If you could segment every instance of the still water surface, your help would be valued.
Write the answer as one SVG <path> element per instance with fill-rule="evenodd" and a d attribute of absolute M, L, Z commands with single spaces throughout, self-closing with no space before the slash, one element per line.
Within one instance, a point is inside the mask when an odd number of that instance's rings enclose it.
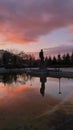
<path fill-rule="evenodd" d="M 65 129 L 69 130 L 73 130 L 73 79 L 63 79 L 65 78 L 60 79 L 47 77 L 41 76 L 43 77 L 32 77 L 28 75 L 24 74 L 20 75 L 0 75 L 0 130 L 58 130 L 56 129 L 61 130 Z"/>

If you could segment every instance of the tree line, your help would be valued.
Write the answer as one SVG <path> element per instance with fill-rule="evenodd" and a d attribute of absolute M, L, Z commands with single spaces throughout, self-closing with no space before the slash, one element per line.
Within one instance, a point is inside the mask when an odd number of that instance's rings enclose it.
<path fill-rule="evenodd" d="M 2 58 L 1 56 L 0 59 L 0 67 L 11 68 L 15 68 L 30 67 L 40 67 L 40 61 L 41 63 L 40 58 L 36 59 L 35 60 L 35 56 L 29 55 L 24 53 L 20 54 L 14 54 L 11 52 L 5 51 Z M 73 51 L 71 54 L 67 53 L 67 54 L 60 55 L 60 54 L 56 56 L 51 57 L 50 55 L 48 58 L 48 56 L 44 58 L 44 67 L 73 67 Z"/>
<path fill-rule="evenodd" d="M 44 60 L 45 64 L 45 66 L 48 67 L 73 67 L 73 51 L 71 54 L 67 53 L 67 54 L 60 55 L 60 54 L 56 56 L 58 57 L 54 56 L 53 57 L 52 59 L 50 56 L 45 58 L 45 62 Z"/>

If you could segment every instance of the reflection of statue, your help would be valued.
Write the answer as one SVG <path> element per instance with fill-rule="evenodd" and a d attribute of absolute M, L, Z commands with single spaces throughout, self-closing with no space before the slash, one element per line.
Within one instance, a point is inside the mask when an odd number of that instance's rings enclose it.
<path fill-rule="evenodd" d="M 40 92 L 42 95 L 43 96 L 44 96 L 45 88 L 46 77 L 44 76 L 40 77 L 41 86 L 40 91 Z"/>
<path fill-rule="evenodd" d="M 40 52 L 39 51 L 40 63 L 40 68 L 44 68 L 44 54 L 42 48 Z"/>

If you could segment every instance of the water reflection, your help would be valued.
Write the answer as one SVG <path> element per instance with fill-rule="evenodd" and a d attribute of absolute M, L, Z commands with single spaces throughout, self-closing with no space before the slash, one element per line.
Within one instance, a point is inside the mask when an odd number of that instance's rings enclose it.
<path fill-rule="evenodd" d="M 60 84 L 61 80 L 59 77 L 59 94 L 62 94 L 61 89 L 61 82 Z"/>
<path fill-rule="evenodd" d="M 1 82 L 5 85 L 9 85 L 15 83 L 15 84 L 20 83 L 22 85 L 23 83 L 23 85 L 27 83 L 29 80 L 30 82 L 30 86 L 32 86 L 32 81 L 33 77 L 30 75 L 28 75 L 24 73 L 22 74 L 8 74 L 0 75 L 0 82 Z M 45 83 L 47 83 L 47 77 L 44 75 L 38 77 L 40 80 L 41 86 L 39 86 L 40 88 L 40 93 L 43 97 L 45 94 Z M 61 89 L 61 78 L 58 78 L 59 84 L 59 94 L 62 94 Z M 33 82 L 34 82 L 34 81 L 33 80 Z"/>
<path fill-rule="evenodd" d="M 59 130 L 61 126 L 62 127 L 61 130 L 63 130 L 63 126 L 62 124 L 67 121 L 67 122 L 73 118 L 73 80 L 67 80 L 59 78 L 48 78 L 44 75 L 37 77 L 31 76 L 24 73 L 20 75 L 18 74 L 4 75 L 0 75 L 0 130 L 7 128 L 7 130 L 17 130 L 15 129 L 23 130 L 27 130 L 25 129 L 32 130 L 45 130 L 43 129 L 50 130 L 57 130 L 57 127 Z M 69 126 L 70 129 L 71 127 L 73 123 L 72 122 Z M 12 85 L 12 87 L 9 86 Z M 41 97 L 44 96 L 44 98 Z"/>
<path fill-rule="evenodd" d="M 9 88 L 11 85 L 11 87 L 15 86 L 19 86 L 24 85 L 24 88 L 26 84 L 27 85 L 31 87 L 31 88 L 34 87 L 38 88 L 40 95 L 43 97 L 46 95 L 44 94 L 51 94 L 53 97 L 54 95 L 58 97 L 58 98 L 61 97 L 59 98 L 63 97 L 64 98 L 66 94 L 72 91 L 72 87 L 70 90 L 70 87 L 67 87 L 64 91 L 64 87 L 62 91 L 63 83 L 64 85 L 67 84 L 67 86 L 70 86 L 70 84 L 73 84 L 72 80 L 73 82 L 73 80 L 68 79 L 54 78 L 46 77 L 45 75 L 37 76 L 38 77 L 30 75 L 24 73 L 20 74 L 8 74 L 0 75 L 0 82 L 6 86 L 6 84 Z M 38 87 L 37 86 L 38 83 Z M 51 85 L 52 83 L 52 87 Z"/>
<path fill-rule="evenodd" d="M 30 78 L 31 77 L 25 74 L 19 74 L 21 75 L 15 74 L 2 74 L 4 75 L 0 75 L 0 82 L 4 83 L 6 86 L 6 84 L 10 84 L 20 82 L 22 85 L 24 80 L 24 85 Z"/>
<path fill-rule="evenodd" d="M 41 76 L 40 79 L 41 85 L 40 92 L 43 97 L 45 94 L 45 84 L 47 81 L 47 77 L 45 76 Z M 59 94 L 62 94 L 61 89 L 61 78 L 58 78 L 59 82 Z"/>
<path fill-rule="evenodd" d="M 42 95 L 43 97 L 45 93 L 45 84 L 47 81 L 46 76 L 41 76 L 40 79 L 41 85 L 40 92 Z"/>

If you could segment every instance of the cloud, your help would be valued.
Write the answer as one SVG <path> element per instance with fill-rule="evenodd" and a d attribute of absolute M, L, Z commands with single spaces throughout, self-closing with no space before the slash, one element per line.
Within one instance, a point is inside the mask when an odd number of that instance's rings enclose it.
<path fill-rule="evenodd" d="M 58 54 L 63 55 L 69 53 L 70 55 L 73 51 L 73 45 L 64 45 L 60 46 L 54 47 L 46 48 L 43 49 L 45 58 L 47 55 L 47 57 L 52 56 L 50 57 L 56 56 L 60 55 Z M 39 52 L 29 52 L 28 54 L 34 55 L 37 60 L 39 57 Z"/>
<path fill-rule="evenodd" d="M 72 25 L 68 27 L 68 30 L 70 34 L 73 34 L 73 25 Z"/>
<path fill-rule="evenodd" d="M 25 43 L 35 41 L 37 41 L 39 38 L 40 37 L 49 33 L 54 30 L 65 27 L 72 26 L 73 24 L 73 0 L 40 0 L 35 1 L 37 0 L 0 0 L 0 34 L 3 35 L 5 41 L 13 42 L 18 43 Z"/>
<path fill-rule="evenodd" d="M 73 44 L 73 39 L 71 40 L 68 41 Z"/>

